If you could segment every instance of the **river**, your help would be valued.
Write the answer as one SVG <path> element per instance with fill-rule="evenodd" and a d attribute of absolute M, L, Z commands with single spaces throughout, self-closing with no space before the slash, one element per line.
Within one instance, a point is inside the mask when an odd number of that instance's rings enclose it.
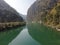
<path fill-rule="evenodd" d="M 36 24 L 30 24 L 26 26 L 28 27 L 20 27 L 9 29 L 7 30 L 9 31 L 0 32 L 0 44 L 3 45 L 60 45 L 60 32 L 59 32 L 56 30 L 49 27 L 43 26 L 45 25 L 38 23 L 34 23 Z"/>
<path fill-rule="evenodd" d="M 41 45 L 29 35 L 28 30 L 29 29 L 25 28 L 20 32 L 22 33 L 19 33 L 17 37 L 11 42 L 10 41 L 9 45 Z"/>

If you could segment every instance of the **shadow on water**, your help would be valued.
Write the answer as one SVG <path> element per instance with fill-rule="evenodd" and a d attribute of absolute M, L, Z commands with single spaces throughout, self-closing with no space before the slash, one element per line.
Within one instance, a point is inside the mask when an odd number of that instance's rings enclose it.
<path fill-rule="evenodd" d="M 36 23 L 31 24 L 33 23 L 29 24 L 28 25 L 28 31 L 32 38 L 39 42 L 41 45 L 60 45 L 60 32 L 56 31 L 56 30 L 49 27 L 47 27 L 42 24 Z"/>
<path fill-rule="evenodd" d="M 19 34 L 23 28 L 24 27 L 18 27 L 16 28 L 8 29 L 5 31 L 1 31 L 0 34 L 0 45 L 7 45 Z M 8 31 L 7 32 L 7 30 L 8 30 Z"/>

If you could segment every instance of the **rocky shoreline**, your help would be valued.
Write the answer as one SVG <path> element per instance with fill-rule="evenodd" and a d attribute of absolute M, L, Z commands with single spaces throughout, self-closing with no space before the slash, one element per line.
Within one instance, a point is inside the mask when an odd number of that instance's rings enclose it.
<path fill-rule="evenodd" d="M 0 31 L 2 31 L 4 29 L 11 28 L 21 26 L 23 26 L 27 24 L 24 22 L 9 22 L 7 23 L 0 23 Z"/>

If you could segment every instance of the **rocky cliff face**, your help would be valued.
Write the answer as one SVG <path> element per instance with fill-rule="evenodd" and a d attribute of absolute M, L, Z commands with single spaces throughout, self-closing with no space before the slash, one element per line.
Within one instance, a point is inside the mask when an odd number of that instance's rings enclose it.
<path fill-rule="evenodd" d="M 17 11 L 7 4 L 4 0 L 0 0 L 0 22 L 23 22 L 23 19 Z"/>
<path fill-rule="evenodd" d="M 56 4 L 58 0 L 38 0 L 32 4 L 28 11 L 27 16 L 28 22 L 31 21 L 29 22 L 33 21 L 37 22 L 41 20 L 43 21 L 44 20 L 46 15 L 47 15 L 47 11 L 48 13 Z"/>
<path fill-rule="evenodd" d="M 33 3 L 33 5 L 29 8 L 27 16 L 28 22 L 28 23 L 30 22 L 34 23 L 35 22 L 41 23 L 40 22 L 47 26 L 57 29 L 59 32 L 60 30 L 60 0 L 37 0 L 37 1 Z"/>
<path fill-rule="evenodd" d="M 16 12 L 16 10 L 15 10 L 10 6 L 3 0 L 0 0 L 0 9 L 5 10 L 5 9 L 9 11 L 17 13 Z"/>

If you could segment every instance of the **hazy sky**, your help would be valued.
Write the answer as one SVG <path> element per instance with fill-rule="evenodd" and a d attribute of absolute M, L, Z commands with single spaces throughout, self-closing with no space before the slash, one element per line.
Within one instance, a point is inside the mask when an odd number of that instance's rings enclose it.
<path fill-rule="evenodd" d="M 34 1 L 37 1 L 35 0 L 5 0 L 10 6 L 14 8 L 20 13 L 26 15 L 27 13 L 28 8 L 31 6 Z"/>

